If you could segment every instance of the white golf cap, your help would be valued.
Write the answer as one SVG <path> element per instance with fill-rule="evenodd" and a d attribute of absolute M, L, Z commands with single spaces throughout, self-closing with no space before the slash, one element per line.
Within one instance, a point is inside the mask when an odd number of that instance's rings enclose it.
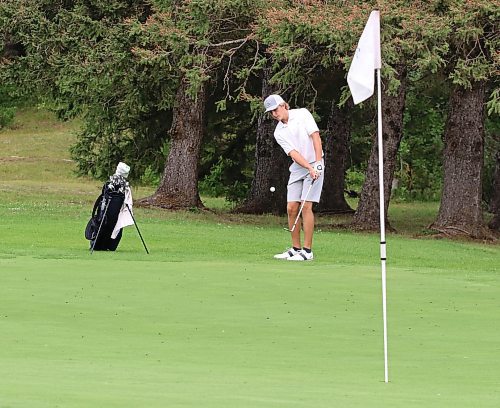
<path fill-rule="evenodd" d="M 281 104 L 285 103 L 285 102 L 281 96 L 276 94 L 273 94 L 269 96 L 264 100 L 265 113 L 271 111 L 275 109 Z"/>
<path fill-rule="evenodd" d="M 130 167 L 126 164 L 122 162 L 119 162 L 118 166 L 117 166 L 115 174 L 123 177 L 126 178 L 128 177 L 130 171 Z"/>

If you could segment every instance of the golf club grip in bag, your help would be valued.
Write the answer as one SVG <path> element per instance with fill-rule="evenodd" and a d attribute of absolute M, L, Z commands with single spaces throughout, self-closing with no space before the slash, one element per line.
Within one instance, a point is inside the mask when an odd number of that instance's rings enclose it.
<path fill-rule="evenodd" d="M 109 187 L 107 182 L 103 187 L 102 193 L 97 199 L 93 208 L 92 216 L 87 225 L 85 232 L 85 236 L 90 242 L 91 250 L 108 250 L 115 251 L 122 237 L 122 231 L 121 229 L 115 239 L 111 238 L 112 233 L 116 224 L 125 196 L 123 192 L 114 191 Z"/>

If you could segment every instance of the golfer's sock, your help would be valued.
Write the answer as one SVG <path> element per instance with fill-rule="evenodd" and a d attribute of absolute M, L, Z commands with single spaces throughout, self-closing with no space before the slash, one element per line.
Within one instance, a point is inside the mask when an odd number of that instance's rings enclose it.
<path fill-rule="evenodd" d="M 300 251 L 302 249 L 300 248 L 294 247 L 292 248 L 296 251 Z"/>
<path fill-rule="evenodd" d="M 311 249 L 309 248 L 303 247 L 303 250 L 307 253 L 311 253 Z"/>

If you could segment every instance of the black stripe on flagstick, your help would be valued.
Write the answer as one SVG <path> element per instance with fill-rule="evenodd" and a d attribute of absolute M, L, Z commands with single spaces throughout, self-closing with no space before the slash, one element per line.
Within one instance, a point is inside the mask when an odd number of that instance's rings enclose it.
<path fill-rule="evenodd" d="M 380 244 L 386 244 L 386 241 L 381 241 Z"/>
<path fill-rule="evenodd" d="M 381 256 L 381 260 L 385 261 L 388 259 L 384 257 L 383 256 L 383 259 Z"/>

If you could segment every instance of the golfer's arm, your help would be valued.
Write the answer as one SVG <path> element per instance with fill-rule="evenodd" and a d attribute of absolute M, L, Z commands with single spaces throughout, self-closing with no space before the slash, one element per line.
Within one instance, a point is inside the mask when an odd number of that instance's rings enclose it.
<path fill-rule="evenodd" d="M 305 168 L 309 171 L 313 170 L 313 168 L 309 162 L 296 150 L 289 151 L 289 155 L 296 163 Z"/>
<path fill-rule="evenodd" d="M 320 137 L 319 132 L 315 132 L 310 135 L 312 139 L 315 152 L 315 157 L 316 161 L 321 161 L 323 155 L 321 138 Z M 297 150 L 293 150 L 289 152 L 289 155 L 296 163 L 310 171 L 314 168 L 310 164 Z"/>
<path fill-rule="evenodd" d="M 310 135 L 311 139 L 312 138 L 315 154 L 316 161 L 321 161 L 323 156 L 322 143 L 321 138 L 319 132 L 315 132 Z"/>

